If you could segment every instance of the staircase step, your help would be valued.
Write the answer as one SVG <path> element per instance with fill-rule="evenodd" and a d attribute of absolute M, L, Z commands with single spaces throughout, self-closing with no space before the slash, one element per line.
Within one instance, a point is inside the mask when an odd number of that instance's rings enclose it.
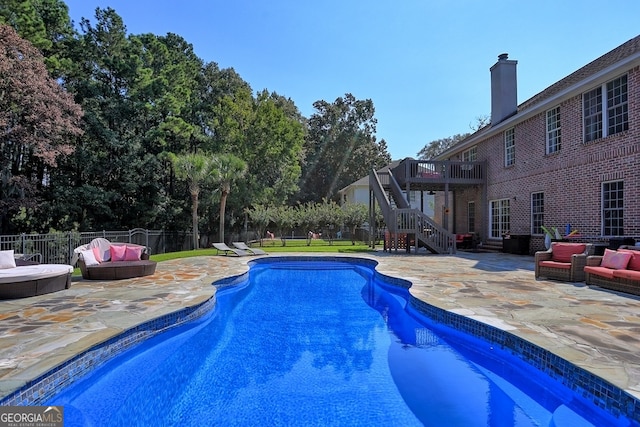
<path fill-rule="evenodd" d="M 502 252 L 503 247 L 502 246 L 502 242 L 500 241 L 486 241 L 488 242 L 484 242 L 478 246 L 477 251 L 484 252 Z"/>

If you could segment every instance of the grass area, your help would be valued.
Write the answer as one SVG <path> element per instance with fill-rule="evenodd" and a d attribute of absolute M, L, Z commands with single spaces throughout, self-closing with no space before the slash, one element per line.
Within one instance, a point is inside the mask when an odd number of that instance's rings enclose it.
<path fill-rule="evenodd" d="M 263 247 L 256 244 L 250 245 L 260 248 L 268 253 L 280 253 L 287 252 L 300 253 L 311 252 L 334 253 L 353 253 L 370 252 L 371 250 L 366 243 L 358 242 L 354 245 L 349 240 L 335 240 L 331 242 L 319 239 L 310 241 L 312 242 L 308 247 L 306 239 L 286 239 L 286 246 L 282 246 L 282 242 L 279 238 L 274 240 L 263 240 Z M 209 256 L 217 254 L 217 250 L 210 248 L 202 249 L 161 254 L 152 255 L 151 259 L 159 262 L 174 259 L 196 256 Z"/>
<path fill-rule="evenodd" d="M 251 246 L 258 247 L 268 253 L 283 253 L 287 252 L 292 253 L 318 252 L 325 253 L 352 253 L 373 252 L 365 242 L 357 242 L 354 246 L 350 240 L 335 240 L 331 242 L 320 239 L 312 240 L 308 247 L 306 239 L 286 239 L 286 246 L 282 246 L 282 242 L 279 238 L 274 240 L 263 240 L 263 247 L 253 243 Z M 159 262 L 182 258 L 197 256 L 214 256 L 218 254 L 216 249 L 212 248 L 202 249 L 151 255 L 151 259 Z M 76 267 L 73 274 L 75 276 L 81 276 L 80 269 Z M 381 241 L 378 245 L 382 245 Z"/>

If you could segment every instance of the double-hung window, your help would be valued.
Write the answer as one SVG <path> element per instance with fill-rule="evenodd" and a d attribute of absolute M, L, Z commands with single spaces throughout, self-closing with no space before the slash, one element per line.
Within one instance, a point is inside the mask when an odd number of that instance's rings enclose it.
<path fill-rule="evenodd" d="M 472 162 L 477 160 L 477 146 L 474 146 L 469 149 L 463 152 L 462 155 L 462 161 L 468 162 Z"/>
<path fill-rule="evenodd" d="M 559 106 L 547 111 L 546 116 L 547 135 L 546 142 L 546 154 L 550 154 L 559 151 L 561 148 L 561 136 L 560 113 L 560 108 Z"/>
<path fill-rule="evenodd" d="M 531 193 L 531 234 L 535 235 L 538 234 L 543 234 L 544 218 L 544 192 Z"/>
<path fill-rule="evenodd" d="M 506 130 L 504 134 L 504 144 L 505 166 L 511 166 L 515 164 L 515 132 L 514 128 L 509 128 L 511 129 Z"/>
<path fill-rule="evenodd" d="M 602 184 L 602 234 L 605 236 L 624 236 L 623 217 L 623 181 L 614 181 L 612 182 L 606 182 Z"/>
<path fill-rule="evenodd" d="M 628 130 L 629 125 L 628 114 L 628 95 L 627 74 L 610 81 L 603 85 L 583 94 L 583 111 L 584 141 L 588 142 L 617 133 Z"/>

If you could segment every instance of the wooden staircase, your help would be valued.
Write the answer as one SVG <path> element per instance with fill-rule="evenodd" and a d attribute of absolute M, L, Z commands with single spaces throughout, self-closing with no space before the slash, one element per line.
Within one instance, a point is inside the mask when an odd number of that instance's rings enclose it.
<path fill-rule="evenodd" d="M 369 180 L 369 187 L 379 205 L 390 236 L 389 243 L 387 249 L 398 249 L 405 246 L 408 238 L 409 244 L 413 243 L 416 252 L 420 247 L 424 247 L 430 252 L 439 254 L 452 253 L 456 252 L 455 235 L 443 228 L 432 219 L 419 210 L 411 208 L 404 196 L 400 187 L 390 170 L 379 172 L 371 170 Z M 370 210 L 370 224 L 375 224 L 372 208 Z M 387 188 L 396 206 L 393 206 L 387 194 Z"/>

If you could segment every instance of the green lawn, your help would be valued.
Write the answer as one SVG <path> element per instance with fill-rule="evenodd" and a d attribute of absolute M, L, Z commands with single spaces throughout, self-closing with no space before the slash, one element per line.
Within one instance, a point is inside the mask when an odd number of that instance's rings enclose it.
<path fill-rule="evenodd" d="M 304 239 L 286 239 L 286 246 L 282 246 L 282 242 L 279 238 L 274 240 L 264 240 L 262 246 L 255 244 L 251 245 L 262 249 L 269 253 L 278 253 L 289 252 L 300 253 L 311 252 L 334 253 L 353 253 L 370 252 L 371 250 L 365 242 L 357 242 L 354 246 L 351 241 L 343 240 L 335 240 L 331 242 L 322 239 L 312 240 L 310 246 L 307 246 L 307 241 Z M 207 248 L 203 249 L 152 255 L 151 259 L 159 262 L 174 259 L 195 256 L 202 256 L 217 255 L 216 249 Z"/>
<path fill-rule="evenodd" d="M 331 242 L 320 239 L 312 240 L 309 247 L 306 239 L 286 239 L 286 246 L 282 246 L 282 242 L 279 238 L 274 240 L 264 240 L 262 247 L 257 244 L 250 245 L 260 248 L 268 253 L 282 253 L 286 252 L 295 253 L 315 252 L 328 253 L 352 253 L 373 252 L 366 243 L 357 241 L 354 246 L 351 241 L 345 240 L 335 240 Z M 206 256 L 217 255 L 217 250 L 212 248 L 202 249 L 151 255 L 150 259 L 160 262 L 174 259 L 197 256 Z M 81 275 L 79 268 L 75 268 L 73 275 L 77 277 Z M 382 242 L 377 244 L 381 246 Z"/>

